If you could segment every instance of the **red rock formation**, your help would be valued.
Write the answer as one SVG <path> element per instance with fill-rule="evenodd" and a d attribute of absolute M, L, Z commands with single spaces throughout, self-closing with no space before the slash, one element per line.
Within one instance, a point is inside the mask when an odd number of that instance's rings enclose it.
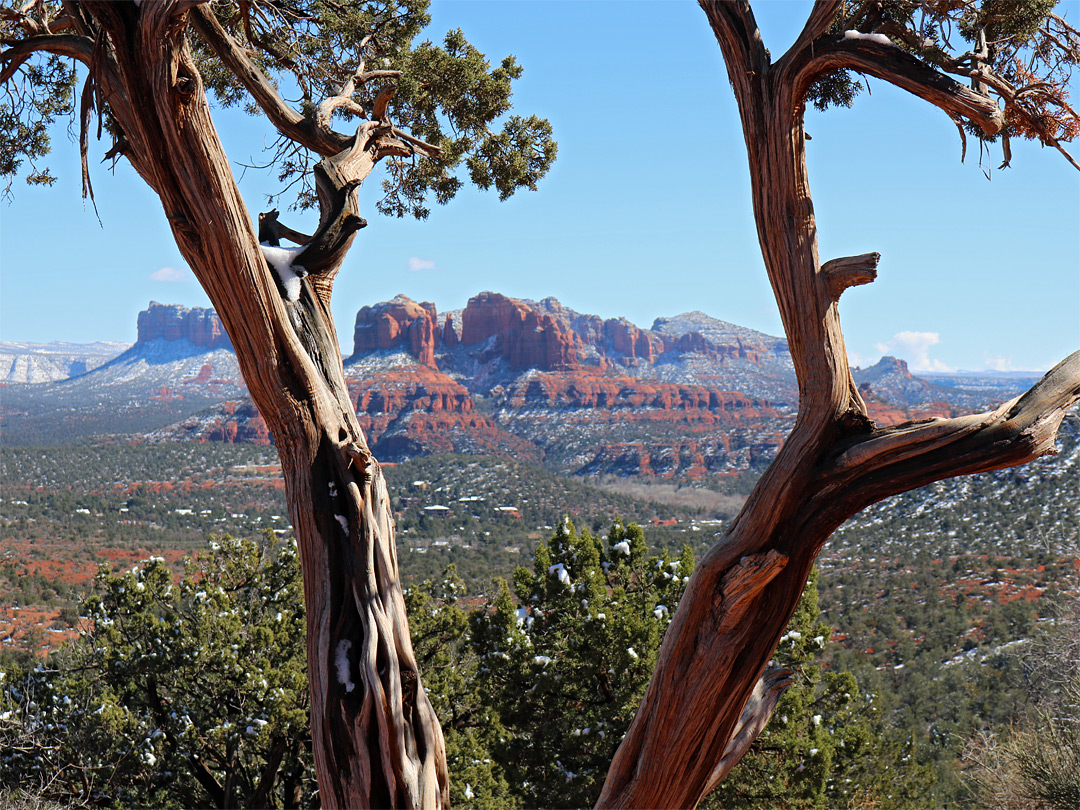
<path fill-rule="evenodd" d="M 949 403 L 937 401 L 907 408 L 893 404 L 877 393 L 869 382 L 858 385 L 859 392 L 867 406 L 868 416 L 878 425 L 884 427 L 900 424 L 904 422 L 938 417 L 947 418 L 958 415 Z"/>
<path fill-rule="evenodd" d="M 183 380 L 183 384 L 201 384 L 210 382 L 212 375 L 212 364 L 208 363 L 202 366 L 199 372 L 195 377 Z"/>
<path fill-rule="evenodd" d="M 738 359 L 744 360 L 760 365 L 769 350 L 767 346 L 746 341 L 739 338 L 732 338 L 731 342 L 715 343 L 696 331 L 690 331 L 676 338 L 667 336 L 663 339 L 664 351 L 672 350 L 699 353 L 719 360 Z"/>
<path fill-rule="evenodd" d="M 474 402 L 466 389 L 448 376 L 429 368 L 412 366 L 373 374 L 363 380 L 350 381 L 349 388 L 361 427 L 367 435 L 373 449 L 380 458 L 392 458 L 429 453 L 465 452 L 503 455 L 538 462 L 542 455 L 536 446 L 505 431 L 490 419 L 474 411 Z"/>
<path fill-rule="evenodd" d="M 186 339 L 194 345 L 210 349 L 223 348 L 232 348 L 220 319 L 212 309 L 202 308 L 189 308 L 178 305 L 165 305 L 152 301 L 147 309 L 138 314 L 138 342 L 145 342 L 157 339 L 172 341 Z"/>
<path fill-rule="evenodd" d="M 264 446 L 272 444 L 267 425 L 252 401 L 229 401 L 223 404 L 221 418 L 212 424 L 202 440 L 207 441 L 222 441 L 228 443 L 247 443 Z"/>
<path fill-rule="evenodd" d="M 466 388 L 449 377 L 433 369 L 421 366 L 406 366 L 395 370 L 376 373 L 362 380 L 349 380 L 349 390 L 357 413 L 372 416 L 396 417 L 406 411 L 470 413 L 474 407 L 474 403 Z"/>
<path fill-rule="evenodd" d="M 435 305 L 427 302 L 419 304 L 400 294 L 390 301 L 363 308 L 357 313 L 354 331 L 354 355 L 374 350 L 406 347 L 410 353 L 426 366 L 435 367 L 435 347 L 441 332 L 437 325 L 437 314 Z"/>
<path fill-rule="evenodd" d="M 444 345 L 451 349 L 456 347 L 459 342 L 458 336 L 454 326 L 452 317 L 448 314 L 446 318 L 442 333 L 442 341 Z"/>
<path fill-rule="evenodd" d="M 903 409 L 888 402 L 874 392 L 868 383 L 864 383 L 858 386 L 859 393 L 867 407 L 867 415 L 874 423 L 882 427 L 896 425 L 910 420 L 909 414 Z"/>
<path fill-rule="evenodd" d="M 589 370 L 557 373 L 538 373 L 525 376 L 502 392 L 503 401 L 510 407 L 537 405 L 563 409 L 634 410 L 629 414 L 620 414 L 618 418 L 625 421 L 684 421 L 688 418 L 713 424 L 729 424 L 780 417 L 768 401 L 751 398 L 738 392 L 727 392 L 701 386 L 666 383 L 629 377 L 600 374 Z"/>
<path fill-rule="evenodd" d="M 514 369 L 537 368 L 543 370 L 566 369 L 576 368 L 580 361 L 580 340 L 569 328 L 550 314 L 539 312 L 523 302 L 495 293 L 485 292 L 471 299 L 464 311 L 461 344 L 472 346 L 494 337 L 494 350 Z"/>
<path fill-rule="evenodd" d="M 616 355 L 621 355 L 629 361 L 640 360 L 646 363 L 653 363 L 657 355 L 664 351 L 664 342 L 661 336 L 640 329 L 624 318 L 606 320 L 602 323 L 605 342 Z"/>

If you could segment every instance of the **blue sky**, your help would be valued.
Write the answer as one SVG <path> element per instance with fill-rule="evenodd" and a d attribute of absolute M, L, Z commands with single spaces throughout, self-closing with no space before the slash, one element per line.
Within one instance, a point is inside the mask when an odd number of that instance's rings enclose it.
<path fill-rule="evenodd" d="M 378 177 L 361 193 L 370 224 L 358 237 L 336 286 L 334 310 L 346 355 L 357 309 L 400 293 L 453 310 L 484 289 L 532 299 L 552 295 L 573 309 L 650 326 L 654 318 L 694 310 L 773 334 L 782 332 L 755 238 L 742 136 L 717 45 L 702 12 L 691 2 L 478 2 L 434 0 L 432 38 L 458 26 L 493 61 L 514 52 L 526 71 L 516 85 L 516 110 L 550 118 L 559 142 L 559 159 L 538 189 L 500 204 L 495 194 L 466 190 L 423 222 L 385 219 L 374 212 Z M 808 158 L 823 259 L 875 250 L 883 254 L 877 282 L 847 292 L 840 307 L 848 348 L 855 364 L 870 365 L 884 353 L 901 356 L 915 369 L 1045 369 L 1080 346 L 1080 176 L 1055 151 L 1027 143 L 1014 145 L 1013 168 L 983 176 L 975 143 L 961 165 L 958 131 L 943 112 L 873 79 L 853 109 L 807 114 Z M 93 180 L 101 222 L 80 198 L 77 148 L 61 129 L 50 164 L 62 180 L 50 190 L 15 184 L 13 203 L 0 203 L 0 340 L 135 340 L 136 314 L 151 300 L 195 306 L 210 305 L 174 247 L 157 199 L 125 164 L 113 172 L 93 162 L 109 145 L 91 144 Z M 240 163 L 257 161 L 270 136 L 261 120 L 221 114 L 219 130 L 239 175 Z M 777 58 L 796 35 L 809 3 L 775 1 L 756 4 L 766 44 Z M 265 172 L 247 170 L 240 183 L 254 216 L 276 184 Z M 314 212 L 283 220 L 310 232 Z M 1080 0 L 1062 4 L 1074 23 L 1080 16 Z"/>

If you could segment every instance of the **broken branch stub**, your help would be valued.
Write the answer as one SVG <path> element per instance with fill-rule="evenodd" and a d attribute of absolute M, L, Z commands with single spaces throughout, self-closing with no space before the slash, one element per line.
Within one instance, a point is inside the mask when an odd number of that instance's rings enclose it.
<path fill-rule="evenodd" d="M 838 301 L 842 293 L 850 287 L 867 284 L 875 280 L 877 276 L 877 267 L 881 257 L 880 253 L 872 252 L 855 256 L 838 258 L 827 261 L 821 267 L 821 273 L 824 277 L 828 286 L 830 297 L 833 301 Z"/>

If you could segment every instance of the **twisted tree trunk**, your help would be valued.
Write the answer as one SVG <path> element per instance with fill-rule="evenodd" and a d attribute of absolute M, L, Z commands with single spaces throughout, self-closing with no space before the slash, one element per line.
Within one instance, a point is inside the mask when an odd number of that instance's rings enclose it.
<path fill-rule="evenodd" d="M 363 126 L 341 152 L 321 162 L 316 172 L 321 208 L 321 227 L 309 238 L 264 222 L 274 242 L 281 231 L 302 244 L 284 270 L 271 271 L 212 123 L 201 80 L 185 41 L 186 22 L 196 3 L 178 1 L 149 4 L 96 3 L 73 6 L 77 25 L 97 40 L 90 59 L 88 93 L 101 92 L 116 119 L 120 150 L 159 196 L 180 251 L 210 297 L 229 334 L 250 393 L 268 425 L 280 455 L 289 507 L 302 561 L 307 620 L 313 744 L 322 807 L 440 807 L 448 803 L 448 784 L 442 733 L 436 716 L 419 682 L 398 574 L 392 512 L 380 466 L 370 455 L 347 391 L 329 303 L 334 277 L 362 219 L 357 216 L 355 189 L 375 164 L 379 143 L 375 125 Z M 294 295 L 283 282 L 291 272 L 300 288 Z M 202 24 L 212 25 L 212 16 L 197 8 Z"/>
<path fill-rule="evenodd" d="M 1025 395 L 987 414 L 879 428 L 872 423 L 851 377 L 836 305 L 844 288 L 874 280 L 879 255 L 869 254 L 821 263 L 805 162 L 803 116 L 806 94 L 815 78 L 836 67 L 853 67 L 891 81 L 955 115 L 996 133 L 1003 117 L 995 102 L 937 72 L 897 48 L 879 42 L 826 35 L 840 4 L 818 1 L 799 39 L 781 60 L 771 64 L 747 2 L 701 0 L 722 49 L 739 110 L 748 155 L 755 219 L 765 263 L 785 328 L 799 384 L 799 411 L 794 430 L 722 540 L 700 561 L 664 640 L 657 667 L 634 721 L 611 765 L 597 808 L 692 808 L 726 776 L 763 728 L 788 682 L 785 672 L 767 664 L 795 608 L 822 545 L 843 521 L 880 499 L 948 477 L 1020 464 L 1051 451 L 1062 416 L 1080 397 L 1080 352 L 1072 355 Z"/>

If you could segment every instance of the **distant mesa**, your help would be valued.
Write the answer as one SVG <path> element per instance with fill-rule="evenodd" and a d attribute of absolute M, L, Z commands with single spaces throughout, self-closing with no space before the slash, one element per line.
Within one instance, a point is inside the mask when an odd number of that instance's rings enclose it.
<path fill-rule="evenodd" d="M 693 480 L 739 474 L 765 463 L 780 449 L 797 411 L 798 391 L 787 341 L 693 311 L 657 320 L 647 329 L 626 320 L 576 312 L 550 296 L 535 302 L 489 291 L 473 296 L 462 310 L 439 313 L 434 304 L 403 296 L 361 308 L 355 317 L 352 355 L 344 362 L 345 382 L 359 422 L 379 460 L 395 461 L 430 453 L 488 454 L 535 462 L 557 472 Z M 211 310 L 153 303 L 138 316 L 138 344 L 88 373 L 25 393 L 24 415 L 7 420 L 26 435 L 41 436 L 60 418 L 70 433 L 73 413 L 83 413 L 84 433 L 137 431 L 152 441 L 271 442 L 268 427 L 244 392 L 238 363 L 219 317 Z M 903 361 L 888 356 L 871 368 L 852 370 L 872 420 L 882 425 L 982 408 L 999 397 L 1005 379 L 935 378 L 931 381 L 914 376 Z M 50 396 L 49 413 L 28 415 Z"/>
<path fill-rule="evenodd" d="M 406 296 L 398 295 L 393 300 L 361 308 L 357 314 L 354 329 L 354 356 L 373 351 L 403 347 L 423 365 L 435 368 L 435 346 L 444 331 L 437 326 L 437 312 L 434 304 L 426 302 L 419 305 Z"/>
<path fill-rule="evenodd" d="M 791 371 L 786 341 L 710 318 L 699 311 L 656 321 L 651 329 L 641 329 L 624 318 L 605 319 L 575 312 L 551 297 L 536 302 L 487 291 L 472 297 L 457 317 L 447 314 L 441 327 L 434 303 L 417 303 L 402 294 L 390 301 L 364 307 L 356 315 L 352 360 L 376 350 L 404 349 L 425 366 L 439 368 L 438 353 L 464 346 L 479 362 L 503 361 L 509 370 L 574 371 L 586 366 L 632 368 L 651 365 L 689 352 L 717 362 L 738 361 L 755 366 L 774 364 L 782 374 Z"/>
<path fill-rule="evenodd" d="M 167 341 L 186 340 L 195 346 L 207 349 L 232 348 L 220 318 L 212 308 L 190 308 L 179 305 L 167 305 L 152 301 L 147 309 L 139 313 L 137 324 L 138 333 L 137 342 L 143 344 L 160 339 Z"/>
<path fill-rule="evenodd" d="M 952 399 L 949 390 L 911 374 L 908 365 L 904 360 L 890 356 L 884 356 L 874 365 L 866 369 L 853 369 L 853 377 L 860 391 L 872 391 L 874 399 L 882 399 L 892 407 L 904 409 L 918 408 L 920 413 L 912 412 L 912 416 L 949 415 L 949 406 L 945 400 Z M 891 424 L 896 422 L 881 415 L 877 418 L 872 407 L 870 416 L 883 424 Z"/>
<path fill-rule="evenodd" d="M 56 341 L 47 343 L 8 342 L 0 342 L 0 383 L 37 384 L 54 382 L 82 375 L 108 362 L 130 347 L 129 343 L 101 341 L 87 344 L 80 344 Z"/>

